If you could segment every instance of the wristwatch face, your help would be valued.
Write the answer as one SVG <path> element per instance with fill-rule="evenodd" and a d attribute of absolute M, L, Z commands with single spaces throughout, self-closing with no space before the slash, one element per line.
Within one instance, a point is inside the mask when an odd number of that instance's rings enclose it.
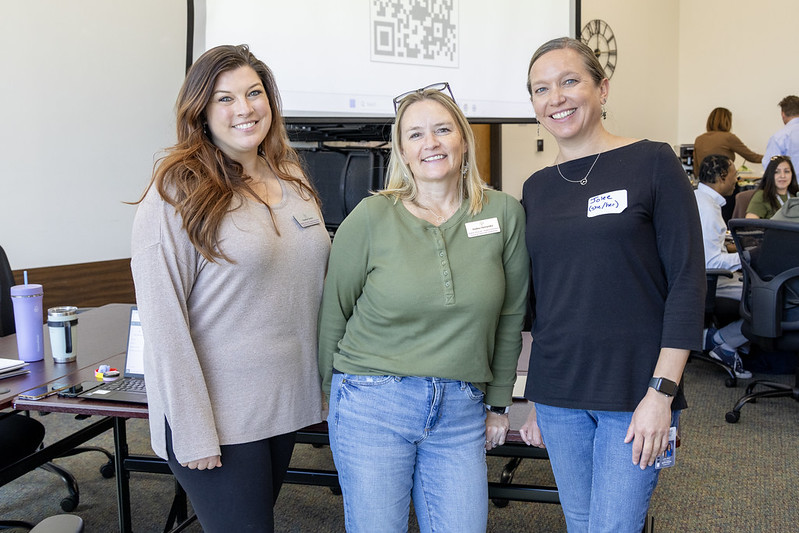
<path fill-rule="evenodd" d="M 661 378 L 653 377 L 650 381 L 649 386 L 660 392 L 669 396 L 674 396 L 676 393 L 678 388 L 677 384 L 672 381 L 665 378 Z"/>

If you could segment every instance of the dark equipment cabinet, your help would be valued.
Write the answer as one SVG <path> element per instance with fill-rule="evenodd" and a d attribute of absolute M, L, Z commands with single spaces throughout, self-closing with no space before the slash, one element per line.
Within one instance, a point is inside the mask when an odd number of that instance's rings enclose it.
<path fill-rule="evenodd" d="M 371 193 L 384 187 L 389 154 L 389 145 L 391 121 L 382 120 L 362 121 L 337 121 L 318 119 L 295 121 L 288 119 L 286 126 L 290 140 L 294 142 L 309 177 L 321 198 L 323 215 L 327 229 L 333 234 L 344 219 L 360 201 Z"/>
<path fill-rule="evenodd" d="M 364 149 L 352 148 L 334 149 L 324 147 L 316 149 L 302 149 L 298 150 L 310 179 L 316 188 L 322 202 L 322 211 L 326 226 L 329 231 L 334 232 L 344 219 L 361 200 L 384 186 L 387 161 L 389 150 L 381 148 L 372 148 Z"/>

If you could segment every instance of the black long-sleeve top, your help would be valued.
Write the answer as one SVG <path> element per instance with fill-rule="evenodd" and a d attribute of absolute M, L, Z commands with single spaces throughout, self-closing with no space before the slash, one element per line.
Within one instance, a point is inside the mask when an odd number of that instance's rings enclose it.
<path fill-rule="evenodd" d="M 523 186 L 523 201 L 527 216 L 526 241 L 532 264 L 533 342 L 525 396 L 530 400 L 558 407 L 620 411 L 633 411 L 645 394 L 661 348 L 700 349 L 706 287 L 701 228 L 695 200 L 689 181 L 673 151 L 664 143 L 640 141 L 623 147 L 561 164 L 559 173 L 557 167 L 548 167 L 532 175 Z M 681 391 L 671 407 L 678 410 L 687 406 Z M 595 162 L 585 185 L 566 180 L 579 181 Z"/>

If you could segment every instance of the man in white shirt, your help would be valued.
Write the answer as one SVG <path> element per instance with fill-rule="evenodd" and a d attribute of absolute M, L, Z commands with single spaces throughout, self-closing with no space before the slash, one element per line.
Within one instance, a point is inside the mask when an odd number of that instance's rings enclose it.
<path fill-rule="evenodd" d="M 705 157 L 699 169 L 698 176 L 700 182 L 695 192 L 702 228 L 706 269 L 714 269 L 741 270 L 739 254 L 728 252 L 725 241 L 727 226 L 722 216 L 721 208 L 726 204 L 725 196 L 732 194 L 737 180 L 737 173 L 733 163 L 727 156 L 713 154 Z M 743 321 L 739 319 L 718 330 L 709 327 L 705 336 L 705 346 L 711 356 L 724 362 L 733 369 L 738 378 L 747 379 L 752 377 L 752 373 L 744 369 L 737 349 L 748 342 L 741 332 L 741 325 Z M 716 293 L 717 298 L 741 299 L 742 284 L 736 275 L 731 279 L 721 276 L 718 281 Z"/>
<path fill-rule="evenodd" d="M 779 104 L 784 127 L 779 130 L 769 139 L 762 163 L 765 170 L 772 157 L 779 155 L 789 156 L 794 162 L 799 161 L 799 96 L 789 95 L 781 100 Z"/>

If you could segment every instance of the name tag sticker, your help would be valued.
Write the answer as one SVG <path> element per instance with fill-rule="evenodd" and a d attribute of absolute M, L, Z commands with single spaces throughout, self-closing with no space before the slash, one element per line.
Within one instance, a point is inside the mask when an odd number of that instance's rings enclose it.
<path fill-rule="evenodd" d="M 306 228 L 312 226 L 320 224 L 321 222 L 319 218 L 316 214 L 302 214 L 298 215 L 293 215 L 295 220 L 302 228 Z"/>
<path fill-rule="evenodd" d="M 623 212 L 627 207 L 627 190 L 617 190 L 598 195 L 593 197 L 588 200 L 587 213 L 588 218 L 610 214 L 617 214 Z"/>
<path fill-rule="evenodd" d="M 494 217 L 493 218 L 465 223 L 468 238 L 490 234 L 499 233 L 500 229 L 498 218 Z"/>

